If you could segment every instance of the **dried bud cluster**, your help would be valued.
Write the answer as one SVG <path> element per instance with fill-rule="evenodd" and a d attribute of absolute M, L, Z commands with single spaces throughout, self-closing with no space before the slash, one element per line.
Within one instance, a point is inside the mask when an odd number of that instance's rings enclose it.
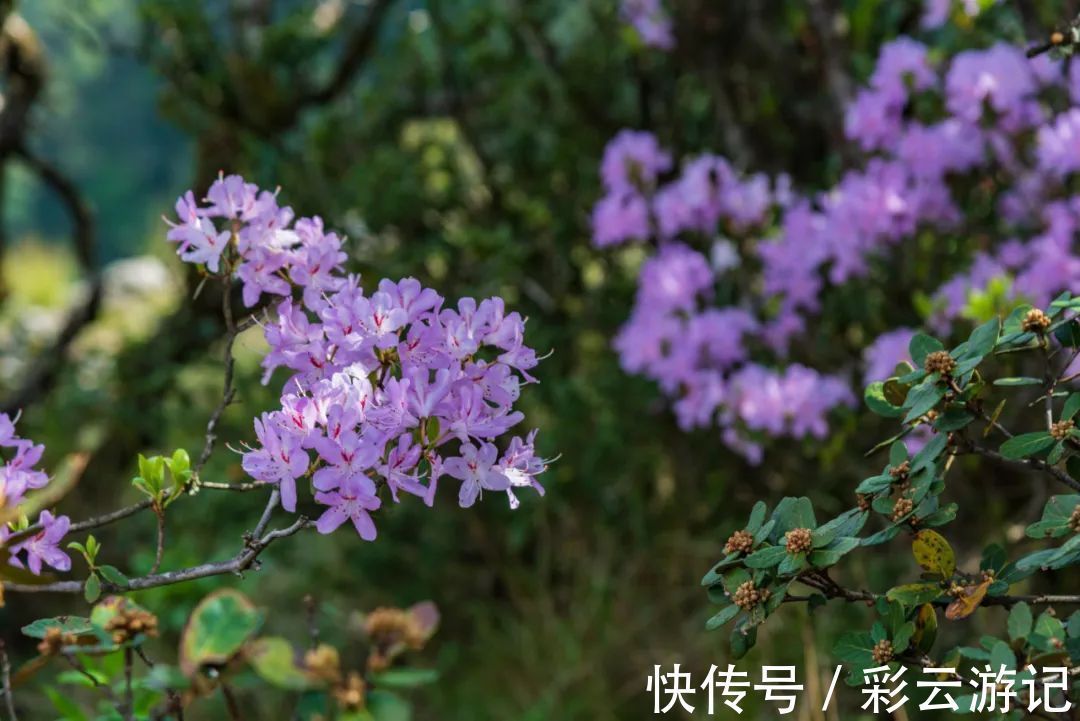
<path fill-rule="evenodd" d="M 942 350 L 933 352 L 927 355 L 924 365 L 925 370 L 930 373 L 937 373 L 942 376 L 950 374 L 956 367 L 956 362 L 947 351 Z"/>
<path fill-rule="evenodd" d="M 108 620 L 105 626 L 105 630 L 111 633 L 114 643 L 121 644 L 133 639 L 140 634 L 155 638 L 158 634 L 158 620 L 155 615 L 143 609 L 124 605 L 119 608 L 114 616 Z"/>
<path fill-rule="evenodd" d="M 361 675 L 355 671 L 350 671 L 344 683 L 333 689 L 333 695 L 339 706 L 348 711 L 359 711 L 365 707 L 366 693 L 366 685 Z"/>
<path fill-rule="evenodd" d="M 333 685 L 339 683 L 341 679 L 340 666 L 340 658 L 337 649 L 326 644 L 320 644 L 317 648 L 309 650 L 304 655 L 304 665 L 308 671 L 318 678 Z"/>
<path fill-rule="evenodd" d="M 788 531 L 785 535 L 786 549 L 789 554 L 795 554 L 807 552 L 811 549 L 812 543 L 812 534 L 809 528 L 798 528 Z"/>
<path fill-rule="evenodd" d="M 733 533 L 726 542 L 724 549 L 725 554 L 742 553 L 748 553 L 752 550 L 754 541 L 753 535 L 745 530 L 740 530 Z"/>
<path fill-rule="evenodd" d="M 872 651 L 872 659 L 876 664 L 881 665 L 888 663 L 894 659 L 894 650 L 891 640 L 885 639 L 876 643 Z"/>
<path fill-rule="evenodd" d="M 38 653 L 43 656 L 58 655 L 64 647 L 74 645 L 78 643 L 77 637 L 74 634 L 62 632 L 59 628 L 52 627 L 47 629 L 43 638 L 37 646 Z"/>
<path fill-rule="evenodd" d="M 1071 419 L 1057 422 L 1053 424 L 1050 429 L 1051 436 L 1056 440 L 1062 440 L 1066 438 L 1071 430 L 1075 427 L 1075 422 Z"/>
<path fill-rule="evenodd" d="M 910 461 L 904 461 L 898 465 L 890 467 L 889 472 L 890 476 L 894 479 L 899 479 L 906 478 L 910 472 Z"/>
<path fill-rule="evenodd" d="M 903 496 L 895 501 L 891 517 L 893 521 L 897 521 L 910 513 L 914 508 L 914 504 L 912 500 Z"/>
<path fill-rule="evenodd" d="M 1044 334 L 1051 324 L 1051 319 L 1042 309 L 1032 308 L 1025 316 L 1022 322 L 1022 330 L 1025 332 L 1031 332 L 1039 334 Z"/>
<path fill-rule="evenodd" d="M 1076 533 L 1080 533 L 1080 504 L 1078 504 L 1070 516 L 1068 523 L 1069 528 Z"/>
<path fill-rule="evenodd" d="M 860 511 L 869 511 L 872 506 L 870 496 L 865 494 L 856 494 L 856 498 L 857 506 Z"/>
<path fill-rule="evenodd" d="M 745 611 L 750 611 L 758 605 L 767 601 L 771 594 L 767 589 L 759 589 L 754 585 L 753 581 L 746 581 L 737 588 L 734 594 L 733 599 L 734 604 Z"/>
<path fill-rule="evenodd" d="M 370 671 L 377 672 L 388 668 L 396 656 L 405 650 L 421 650 L 426 642 L 427 636 L 420 622 L 412 612 L 396 608 L 382 607 L 376 609 L 367 615 L 364 622 L 364 629 L 372 645 L 367 664 Z"/>
<path fill-rule="evenodd" d="M 382 607 L 374 610 L 366 616 L 364 624 L 365 633 L 375 645 L 388 647 L 401 642 L 414 651 L 423 648 L 426 639 L 424 632 L 414 614 L 406 610 L 396 608 Z"/>

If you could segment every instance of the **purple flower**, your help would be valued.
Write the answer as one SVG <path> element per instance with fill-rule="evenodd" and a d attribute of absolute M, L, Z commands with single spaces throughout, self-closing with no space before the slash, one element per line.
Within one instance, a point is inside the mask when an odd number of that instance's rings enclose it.
<path fill-rule="evenodd" d="M 1034 75 L 1021 49 L 1000 43 L 986 50 L 973 50 L 960 53 L 954 58 L 945 80 L 947 108 L 956 116 L 970 122 L 978 122 L 982 117 L 985 103 L 1002 116 L 1002 122 L 1012 129 L 1020 129 L 1029 117 L 1030 100 L 1037 89 Z"/>
<path fill-rule="evenodd" d="M 496 467 L 509 481 L 507 492 L 511 509 L 516 509 L 520 506 L 520 502 L 514 492 L 514 488 L 532 487 L 542 497 L 545 493 L 545 489 L 535 478 L 546 470 L 548 463 L 535 455 L 534 442 L 537 431 L 533 430 L 526 438 L 514 437 Z"/>
<path fill-rule="evenodd" d="M 351 520 L 359 536 L 366 541 L 374 541 L 377 535 L 375 524 L 369 512 L 380 508 L 381 502 L 372 491 L 373 485 L 366 484 L 353 480 L 344 484 L 334 491 L 315 493 L 315 501 L 329 507 L 316 522 L 316 529 L 324 535 L 333 532 L 347 520 Z"/>
<path fill-rule="evenodd" d="M 672 163 L 670 154 L 664 152 L 654 134 L 644 131 L 635 131 L 626 129 L 619 132 L 606 146 L 601 164 L 601 177 L 607 189 L 614 192 L 629 191 L 641 192 L 653 187 L 659 175 L 670 169 Z"/>
<path fill-rule="evenodd" d="M 445 459 L 444 468 L 446 473 L 462 481 L 459 493 L 459 505 L 464 508 L 472 507 L 483 490 L 496 491 L 507 491 L 510 487 L 510 480 L 504 472 L 495 467 L 498 451 L 492 443 L 482 443 L 479 448 L 469 443 L 463 443 L 460 450 L 462 456 Z"/>
<path fill-rule="evenodd" d="M 265 482 L 278 484 L 281 496 L 282 507 L 291 512 L 295 512 L 297 497 L 295 480 L 306 473 L 310 460 L 309 456 L 301 447 L 298 439 L 284 430 L 282 421 L 271 414 L 264 414 L 254 421 L 256 435 L 261 447 L 243 454 L 242 467 L 253 478 Z"/>
<path fill-rule="evenodd" d="M 283 296 L 263 328 L 269 350 L 262 362 L 265 384 L 281 366 L 291 373 L 282 386 L 280 410 L 260 416 L 254 423 L 258 446 L 243 454 L 242 466 L 254 479 L 279 485 L 283 507 L 294 512 L 297 504 L 296 480 L 309 474 L 317 502 L 330 506 L 318 522 L 325 533 L 351 518 L 364 539 L 374 539 L 375 528 L 368 512 L 378 509 L 377 483 L 386 482 L 396 503 L 401 491 L 421 497 L 430 506 L 448 457 L 476 452 L 472 442 L 481 439 L 487 484 L 502 476 L 492 469 L 495 440 L 521 421 L 524 414 L 514 409 L 522 385 L 537 381 L 528 372 L 538 364 L 537 352 L 525 343 L 525 321 L 518 312 L 508 312 L 501 298 L 462 299 L 453 307 L 444 307 L 445 299 L 413 278 L 380 281 L 375 293 L 367 294 L 358 276 L 345 274 L 341 238 L 325 230 L 321 218 L 295 218 L 292 209 L 278 205 L 277 196 L 235 176 L 222 176 L 209 188 L 207 204 L 200 206 L 189 191 L 176 202 L 178 221 L 167 231 L 184 261 L 204 263 L 213 271 L 226 267 L 242 285 L 245 305 L 256 305 L 264 293 Z M 641 135 L 623 138 L 623 173 L 650 182 L 671 163 L 653 141 Z M 28 445 L 0 470 L 0 480 L 11 497 L 45 478 L 28 469 L 32 447 Z M 542 463 L 531 459 L 531 435 L 527 452 L 521 441 L 511 441 L 514 476 L 539 474 Z M 16 437 L 4 418 L 0 419 L 0 447 Z M 319 454 L 313 467 L 308 449 Z M 642 202 L 646 227 L 649 212 Z"/>
<path fill-rule="evenodd" d="M 70 557 L 58 547 L 70 528 L 70 519 L 66 516 L 55 517 L 48 511 L 41 511 L 38 521 L 43 530 L 10 547 L 9 564 L 23 569 L 23 562 L 16 554 L 26 552 L 25 564 L 34 575 L 40 575 L 43 563 L 61 572 L 69 571 L 71 567 Z"/>
<path fill-rule="evenodd" d="M 612 193 L 601 199 L 594 208 L 592 216 L 593 239 L 596 247 L 605 247 L 617 245 L 630 241 L 638 241 L 646 239 L 650 235 L 649 206 L 644 197 L 635 191 L 627 190 Z"/>
<path fill-rule="evenodd" d="M 283 253 L 263 248 L 257 248 L 248 255 L 245 262 L 237 269 L 237 276 L 243 283 L 242 299 L 246 307 L 251 307 L 257 303 L 261 294 L 266 293 L 288 296 L 291 291 L 291 285 L 278 274 L 286 266 L 287 258 Z"/>

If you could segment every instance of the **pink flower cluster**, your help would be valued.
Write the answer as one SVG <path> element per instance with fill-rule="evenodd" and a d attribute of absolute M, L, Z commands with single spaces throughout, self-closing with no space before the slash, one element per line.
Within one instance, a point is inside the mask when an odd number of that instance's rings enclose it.
<path fill-rule="evenodd" d="M 723 157 L 707 154 L 684 160 L 673 178 L 667 179 L 675 163 L 650 133 L 623 131 L 609 143 L 602 166 L 605 193 L 593 210 L 593 239 L 599 247 L 652 240 L 658 249 L 641 269 L 635 308 L 615 342 L 626 370 L 654 378 L 673 399 L 678 420 L 685 428 L 719 424 L 729 444 L 746 451 L 745 431 L 800 436 L 825 427 L 818 422 L 829 410 L 850 400 L 836 379 L 818 378 L 830 391 L 816 394 L 807 412 L 815 422 L 804 428 L 781 422 L 785 410 L 778 406 L 766 422 L 770 382 L 755 374 L 748 401 L 733 392 L 739 375 L 754 367 L 752 349 L 784 358 L 829 289 L 867 276 L 873 265 L 925 231 L 948 237 L 1005 237 L 975 253 L 968 270 L 945 283 L 934 295 L 934 311 L 928 322 L 943 334 L 962 315 L 972 294 L 997 277 L 1007 281 L 1011 297 L 1043 306 L 1059 292 L 1080 286 L 1080 259 L 1073 247 L 1080 226 L 1080 200 L 1069 185 L 1080 168 L 1080 94 L 1080 64 L 1069 70 L 1045 57 L 1030 61 L 1021 49 L 1005 44 L 961 52 L 942 64 L 932 62 L 924 44 L 904 36 L 882 47 L 874 73 L 846 110 L 846 134 L 865 154 L 860 166 L 845 172 L 834 187 L 812 194 L 794 194 L 787 178 L 737 173 Z M 908 331 L 899 331 L 867 352 L 870 379 L 890 370 L 907 353 L 898 340 Z M 735 269 L 749 268 L 757 277 L 740 276 L 738 287 L 754 289 L 725 307 L 716 307 L 715 287 Z M 989 183 L 997 206 L 993 221 L 967 211 L 975 198 L 986 197 Z M 719 263 L 716 248 L 741 251 Z M 777 384 L 784 373 L 763 369 Z"/>
<path fill-rule="evenodd" d="M 44 488 L 51 481 L 46 473 L 36 469 L 44 451 L 44 446 L 18 436 L 15 429 L 16 420 L 5 414 L 0 414 L 0 450 L 3 454 L 3 462 L 0 466 L 0 507 L 13 508 L 21 504 L 28 490 Z M 41 573 L 43 563 L 61 571 L 70 570 L 71 564 L 70 557 L 58 546 L 70 527 L 70 519 L 65 516 L 56 517 L 48 511 L 42 511 L 38 518 L 39 531 L 11 545 L 8 549 L 9 554 L 8 563 L 18 568 L 27 568 L 36 575 Z M 8 525 L 3 525 L 0 529 L 0 542 L 6 543 L 15 531 Z"/>
<path fill-rule="evenodd" d="M 433 505 L 438 482 L 444 475 L 460 480 L 459 504 L 471 507 L 484 491 L 506 493 L 513 509 L 519 504 L 514 490 L 529 487 L 544 493 L 536 478 L 548 465 L 534 451 L 535 430 L 509 439 L 501 452 L 496 443 L 524 418 L 513 406 L 539 359 L 524 342 L 525 318 L 507 311 L 501 298 L 463 299 L 449 308 L 442 297 L 413 278 L 382 282 L 368 295 L 357 278 L 343 273 L 342 241 L 315 218 L 293 219 L 291 210 L 277 206 L 276 196 L 231 175 L 213 183 L 204 206 L 196 205 L 190 192 L 177 202 L 180 221 L 168 232 L 182 258 L 230 273 L 242 281 L 245 304 L 256 305 L 264 293 L 282 296 L 264 333 L 270 349 L 263 362 L 265 383 L 280 366 L 290 371 L 282 392 L 281 407 L 254 420 L 258 446 L 245 453 L 242 465 L 252 478 L 278 486 L 285 510 L 297 510 L 297 479 L 310 478 L 315 502 L 326 507 L 316 525 L 325 534 L 350 521 L 366 541 L 377 537 L 371 513 L 382 506 L 378 488 L 385 484 L 394 503 L 410 493 Z"/>

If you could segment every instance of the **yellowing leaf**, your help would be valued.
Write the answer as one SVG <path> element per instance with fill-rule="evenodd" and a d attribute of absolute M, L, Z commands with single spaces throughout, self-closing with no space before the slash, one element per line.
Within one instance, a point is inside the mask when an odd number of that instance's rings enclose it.
<path fill-rule="evenodd" d="M 976 585 L 968 586 L 963 589 L 963 594 L 947 606 L 945 616 L 950 620 L 957 620 L 965 618 L 973 613 L 983 600 L 992 581 L 988 579 Z"/>
<path fill-rule="evenodd" d="M 912 545 L 912 551 L 916 561 L 925 571 L 939 575 L 947 579 L 953 575 L 956 565 L 954 552 L 946 539 L 935 531 L 929 530 L 922 530 L 917 533 Z"/>
<path fill-rule="evenodd" d="M 912 644 L 925 653 L 930 651 L 937 636 L 938 623 L 936 610 L 932 604 L 926 603 L 921 606 L 915 618 L 915 630 L 912 637 Z"/>
<path fill-rule="evenodd" d="M 262 615 L 245 595 L 233 589 L 223 589 L 206 596 L 194 610 L 181 636 L 180 657 L 180 668 L 189 679 L 205 666 L 222 666 L 228 663 L 241 648 L 258 630 L 262 623 Z"/>

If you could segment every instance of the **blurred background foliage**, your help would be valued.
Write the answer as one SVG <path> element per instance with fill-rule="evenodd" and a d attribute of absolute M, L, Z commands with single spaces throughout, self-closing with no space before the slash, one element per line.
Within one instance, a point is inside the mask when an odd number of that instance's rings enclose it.
<path fill-rule="evenodd" d="M 497 499 L 469 511 L 404 504 L 382 515 L 379 543 L 364 544 L 348 533 L 294 540 L 271 549 L 260 572 L 137 593 L 138 601 L 161 615 L 163 632 L 151 656 L 170 658 L 181 624 L 201 596 L 222 584 L 238 586 L 266 608 L 273 633 L 304 639 L 303 596 L 316 596 L 328 638 L 351 609 L 434 599 L 445 617 L 432 654 L 443 680 L 422 695 L 418 718 L 448 720 L 634 719 L 652 717 L 644 679 L 655 664 L 682 663 L 699 674 L 727 660 L 724 639 L 702 631 L 710 611 L 697 582 L 756 499 L 806 493 L 827 513 L 850 506 L 854 484 L 881 464 L 861 457 L 888 430 L 859 409 L 836 420 L 829 441 L 774 445 L 760 467 L 749 467 L 708 432 L 681 433 L 650 383 L 621 373 L 609 343 L 630 307 L 640 252 L 599 253 L 590 248 L 588 214 L 598 194 L 597 166 L 606 141 L 622 127 L 652 128 L 678 155 L 712 149 L 746 169 L 790 173 L 800 188 L 823 188 L 836 178 L 848 152 L 840 134 L 842 101 L 871 70 L 880 43 L 900 33 L 918 34 L 921 3 L 907 0 L 681 0 L 672 4 L 679 46 L 670 55 L 649 51 L 619 19 L 616 0 L 32 0 L 17 8 L 45 48 L 49 76 L 27 142 L 66 172 L 94 210 L 105 293 L 100 315 L 77 340 L 54 388 L 25 412 L 25 434 L 46 443 L 51 460 L 93 442 L 86 478 L 60 509 L 78 519 L 132 501 L 135 454 L 201 448 L 204 424 L 220 393 L 218 302 L 172 259 L 160 217 L 185 188 L 204 189 L 219 170 L 238 172 L 263 186 L 281 185 L 283 201 L 349 235 L 353 267 L 369 281 L 412 274 L 449 297 L 500 295 L 529 317 L 530 345 L 552 351 L 523 400 L 545 455 L 562 454 L 545 478 L 549 494 L 512 513 Z M 32 172 L 4 163 L 4 302 L 0 326 L 0 390 L 14 388 L 87 280 L 71 250 L 64 210 Z M 919 324 L 918 295 L 950 272 L 931 260 L 950 255 L 938 246 L 832 300 L 801 352 L 819 365 L 856 369 L 860 347 L 884 328 Z M 232 555 L 262 504 L 253 494 L 201 494 L 170 506 L 165 568 Z M 1000 3 L 971 22 L 963 15 L 928 38 L 939 48 L 1038 38 L 1076 10 L 1068 0 Z M 747 663 L 795 663 L 808 674 L 826 673 L 828 641 L 858 613 L 832 606 L 811 619 L 799 608 L 767 628 Z M 968 491 L 979 510 L 954 528 L 953 545 L 971 559 L 986 542 L 1022 535 L 1001 521 L 1016 502 L 1042 504 L 1020 489 L 987 496 L 974 475 Z M 228 408 L 222 439 L 235 448 L 252 437 L 250 418 L 277 400 L 259 382 L 262 341 L 257 328 L 239 340 L 240 403 Z M 104 530 L 102 559 L 133 573 L 145 573 L 153 561 L 153 519 L 147 514 Z M 11 596 L 1 614 L 6 637 L 30 618 L 70 611 L 71 599 Z M 902 555 L 869 565 L 855 555 L 846 570 L 852 585 L 877 586 L 909 561 Z M 254 686 L 238 690 L 252 718 L 280 718 L 280 699 Z M 204 476 L 239 481 L 239 456 L 222 448 Z M 207 701 L 194 718 L 222 718 L 225 710 Z"/>

